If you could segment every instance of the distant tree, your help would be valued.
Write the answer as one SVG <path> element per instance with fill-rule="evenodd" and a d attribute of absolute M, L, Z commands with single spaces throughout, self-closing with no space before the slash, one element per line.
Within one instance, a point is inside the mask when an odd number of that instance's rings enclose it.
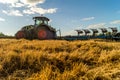
<path fill-rule="evenodd" d="M 7 36 L 1 32 L 0 33 L 0 37 Z"/>

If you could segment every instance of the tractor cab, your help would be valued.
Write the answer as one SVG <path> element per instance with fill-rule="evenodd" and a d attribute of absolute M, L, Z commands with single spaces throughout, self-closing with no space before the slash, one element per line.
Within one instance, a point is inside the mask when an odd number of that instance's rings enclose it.
<path fill-rule="evenodd" d="M 43 24 L 48 25 L 48 23 L 49 19 L 47 17 L 41 16 L 36 16 L 38 17 L 33 17 L 34 22 L 35 20 L 35 25 L 37 26 Z"/>

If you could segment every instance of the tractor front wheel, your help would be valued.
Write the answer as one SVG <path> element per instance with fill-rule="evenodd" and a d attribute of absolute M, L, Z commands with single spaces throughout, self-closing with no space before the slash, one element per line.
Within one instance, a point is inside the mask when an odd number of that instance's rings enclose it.
<path fill-rule="evenodd" d="M 16 35 L 16 38 L 19 39 L 26 38 L 24 31 L 18 31 Z"/>

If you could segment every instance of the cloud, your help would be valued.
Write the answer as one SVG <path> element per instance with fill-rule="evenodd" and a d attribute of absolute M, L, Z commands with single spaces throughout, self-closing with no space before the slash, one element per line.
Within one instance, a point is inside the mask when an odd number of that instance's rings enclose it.
<path fill-rule="evenodd" d="M 30 10 L 33 12 L 41 14 L 51 13 L 55 13 L 57 9 L 58 8 L 52 8 L 54 9 L 50 8 L 52 9 L 45 9 L 36 7 L 32 7 Z"/>
<path fill-rule="evenodd" d="M 18 10 L 8 10 L 10 11 L 3 10 L 2 12 L 7 15 L 14 16 L 23 16 L 23 14 Z"/>
<path fill-rule="evenodd" d="M 106 23 L 101 23 L 97 24 L 93 24 L 88 26 L 87 28 L 96 28 L 94 29 L 98 28 L 102 28 L 105 27 Z"/>
<path fill-rule="evenodd" d="M 44 0 L 26 0 L 28 3 L 44 3 L 46 1 Z M 24 0 L 24 1 L 25 1 L 25 0 Z"/>
<path fill-rule="evenodd" d="M 5 19 L 0 17 L 0 21 L 5 21 Z"/>
<path fill-rule="evenodd" d="M 45 2 L 45 0 L 20 0 L 20 2 L 25 4 L 26 5 L 33 6 L 39 4 L 41 4 Z"/>
<path fill-rule="evenodd" d="M 69 31 L 63 33 L 62 35 L 65 36 L 72 36 L 77 35 L 77 32 L 73 30 L 69 30 Z"/>
<path fill-rule="evenodd" d="M 22 4 L 24 4 L 24 6 L 28 5 L 31 6 L 36 5 L 42 3 L 46 2 L 44 1 L 46 0 L 0 0 L 0 3 L 7 4 L 9 4 L 13 7 L 18 7 L 18 4 L 20 6 Z M 16 4 L 17 6 L 15 6 Z M 23 6 L 21 6 L 21 7 L 22 7 Z"/>
<path fill-rule="evenodd" d="M 26 14 L 34 14 L 36 13 L 30 10 L 23 10 L 23 13 Z"/>
<path fill-rule="evenodd" d="M 7 4 L 13 4 L 19 1 L 20 0 L 0 0 L 0 3 Z"/>
<path fill-rule="evenodd" d="M 36 7 L 31 7 L 30 9 L 24 10 L 23 11 L 24 14 L 36 14 L 34 13 L 41 14 L 45 14 L 50 13 L 51 14 L 56 12 L 57 8 L 53 8 L 47 9 L 39 8 L 35 6 Z"/>
<path fill-rule="evenodd" d="M 116 20 L 111 22 L 109 23 L 111 24 L 120 24 L 120 20 Z"/>
<path fill-rule="evenodd" d="M 35 6 L 36 7 L 31 7 L 30 9 L 24 10 L 23 9 L 23 13 L 28 14 L 33 14 L 37 13 L 38 14 L 44 14 L 51 13 L 51 14 L 56 12 L 57 8 L 53 8 L 47 9 L 39 8 Z"/>
<path fill-rule="evenodd" d="M 0 0 L 0 3 L 6 4 L 10 4 L 7 6 L 10 6 L 10 7 L 9 11 L 5 10 L 3 10 L 3 13 L 11 16 L 23 16 L 23 14 L 27 14 L 31 15 L 32 14 L 37 14 L 35 13 L 40 14 L 51 14 L 56 12 L 57 10 L 57 8 L 51 8 L 45 9 L 41 7 L 38 7 L 38 4 L 42 4 L 47 0 Z M 21 6 L 23 9 L 24 10 L 21 10 Z M 15 9 L 13 10 L 11 10 L 11 9 L 12 6 L 12 9 Z"/>
<path fill-rule="evenodd" d="M 89 21 L 95 19 L 95 17 L 90 17 L 81 19 L 83 21 Z"/>
<path fill-rule="evenodd" d="M 21 7 L 26 6 L 22 3 L 15 3 L 10 6 L 11 7 Z"/>

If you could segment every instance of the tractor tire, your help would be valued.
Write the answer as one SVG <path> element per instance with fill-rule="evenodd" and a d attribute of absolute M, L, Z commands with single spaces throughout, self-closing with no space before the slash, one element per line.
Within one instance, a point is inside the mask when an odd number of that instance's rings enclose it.
<path fill-rule="evenodd" d="M 15 36 L 17 40 L 18 39 L 21 39 L 26 38 L 26 35 L 24 31 L 18 31 Z"/>
<path fill-rule="evenodd" d="M 39 29 L 37 35 L 38 39 L 43 40 L 48 38 L 48 31 L 44 29 L 40 29 L 40 31 Z"/>

